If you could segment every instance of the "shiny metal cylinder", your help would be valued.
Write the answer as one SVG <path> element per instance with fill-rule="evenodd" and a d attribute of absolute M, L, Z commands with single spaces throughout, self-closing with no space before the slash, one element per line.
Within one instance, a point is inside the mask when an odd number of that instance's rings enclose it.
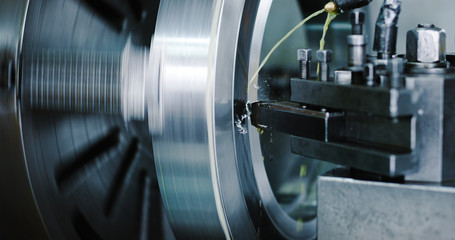
<path fill-rule="evenodd" d="M 366 37 L 363 35 L 350 35 L 347 37 L 348 49 L 348 63 L 350 67 L 358 66 L 362 66 L 366 61 L 366 46 L 368 42 Z"/>
<path fill-rule="evenodd" d="M 363 35 L 363 25 L 365 21 L 365 14 L 363 11 L 356 9 L 352 11 L 351 11 L 349 15 L 350 20 L 352 27 L 352 31 L 351 33 L 355 35 Z"/>
<path fill-rule="evenodd" d="M 374 64 L 370 63 L 369 63 L 364 66 L 364 73 L 366 80 L 366 85 L 370 87 L 374 86 L 375 82 L 375 73 Z"/>
<path fill-rule="evenodd" d="M 157 119 L 162 121 L 161 133 L 152 134 L 155 162 L 164 208 L 177 238 L 204 239 L 315 239 L 316 221 L 300 222 L 290 217 L 279 205 L 270 187 L 262 159 L 258 131 L 249 126 L 245 101 L 240 100 L 256 101 L 257 89 L 247 87 L 249 75 L 258 69 L 262 38 L 272 0 L 255 1 L 161 0 L 155 35 L 152 42 L 151 65 L 154 72 L 148 83 L 159 87 L 153 89 L 158 111 Z M 237 124 L 237 118 L 243 118 L 244 124 L 241 119 Z"/>
<path fill-rule="evenodd" d="M 403 59 L 399 58 L 395 58 L 397 59 L 391 59 L 388 63 L 388 76 L 389 80 L 390 88 L 402 88 L 404 85 L 404 79 L 403 75 L 404 69 L 404 63 Z"/>
<path fill-rule="evenodd" d="M 320 63 L 319 78 L 319 80 L 325 82 L 329 81 L 330 69 L 330 65 L 327 63 Z"/>
<path fill-rule="evenodd" d="M 26 108 L 42 110 L 86 112 L 116 114 L 121 113 L 120 94 L 121 96 L 120 79 L 121 53 L 93 52 L 78 52 L 51 50 L 42 50 L 24 56 L 22 70 L 23 92 L 25 101 L 23 103 Z"/>
<path fill-rule="evenodd" d="M 401 11 L 401 4 L 402 0 L 385 0 L 381 9 L 376 23 L 374 41 L 373 50 L 378 53 L 378 58 L 383 59 L 388 59 L 396 54 L 396 49 L 398 28 L 397 24 L 398 24 L 399 15 Z"/>
<path fill-rule="evenodd" d="M 149 51 L 144 48 L 134 48 L 129 41 L 124 51 L 120 52 L 76 51 L 50 50 L 44 50 L 28 53 L 23 58 L 22 76 L 23 86 L 23 103 L 26 108 L 38 110 L 75 112 L 110 114 L 122 114 L 126 122 L 131 119 L 143 120 L 145 115 L 145 82 L 149 65 L 148 59 Z"/>
<path fill-rule="evenodd" d="M 29 3 L 29 0 L 2 0 L 0 3 L 0 62 L 0 137 L 1 141 L 0 148 L 1 157 L 0 166 L 0 189 L 3 194 L 0 200 L 1 223 L 0 230 L 0 239 L 49 239 L 50 237 L 42 218 L 42 213 L 36 203 L 36 196 L 30 184 L 30 170 L 26 162 L 26 158 L 24 152 L 25 147 L 22 135 L 21 121 L 18 100 L 17 96 L 18 88 L 17 80 L 19 75 L 18 70 L 20 67 L 20 55 L 22 50 L 25 19 Z"/>
<path fill-rule="evenodd" d="M 301 61 L 299 62 L 300 66 L 300 78 L 302 79 L 306 79 L 310 78 L 310 61 Z"/>

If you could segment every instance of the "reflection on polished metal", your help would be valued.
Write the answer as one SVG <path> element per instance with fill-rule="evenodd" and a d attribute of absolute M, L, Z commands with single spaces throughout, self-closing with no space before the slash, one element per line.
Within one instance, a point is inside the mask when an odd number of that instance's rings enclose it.
<path fill-rule="evenodd" d="M 299 49 L 297 52 L 297 60 L 299 61 L 300 67 L 300 78 L 302 79 L 306 79 L 310 78 L 311 69 L 310 69 L 312 57 L 312 50 L 310 49 Z"/>
<path fill-rule="evenodd" d="M 391 57 L 396 54 L 396 46 L 397 42 L 398 26 L 397 27 L 400 11 L 401 13 L 401 6 L 402 0 L 385 0 L 379 14 L 376 24 L 374 40 L 373 50 L 378 53 L 378 58 L 383 59 L 387 59 Z"/>
<path fill-rule="evenodd" d="M 317 62 L 318 60 L 320 68 L 319 73 L 319 80 L 323 82 L 326 82 L 330 81 L 330 65 L 332 61 L 332 51 L 330 50 L 318 50 L 316 54 Z"/>
<path fill-rule="evenodd" d="M 361 69 L 363 65 L 366 61 L 366 46 L 368 42 L 367 37 L 363 35 L 363 26 L 365 17 L 365 13 L 359 10 L 353 10 L 350 14 L 352 29 L 352 34 L 347 37 L 348 49 L 349 49 L 348 54 L 348 63 L 349 67 L 359 68 Z"/>
<path fill-rule="evenodd" d="M 111 29 L 106 19 L 96 13 L 81 1 L 61 0 L 38 0 L 28 1 L 6 0 L 0 2 L 0 67 L 0 77 L 7 76 L 15 78 L 5 81 L 7 88 L 0 87 L 0 150 L 2 154 L 0 164 L 0 189 L 4 194 L 0 200 L 1 223 L 0 239 L 128 239 L 150 235 L 161 235 L 161 223 L 150 227 L 149 223 L 161 221 L 158 185 L 156 179 L 150 137 L 147 132 L 147 127 L 136 123 L 125 124 L 121 117 L 70 113 L 66 114 L 50 112 L 30 111 L 29 102 L 57 108 L 71 108 L 71 104 L 54 101 L 63 96 L 63 86 L 69 79 L 61 76 L 68 73 L 64 63 L 82 51 L 95 53 L 120 52 L 127 41 L 130 31 L 121 32 Z M 92 78 L 88 93 L 98 99 L 97 106 L 102 99 L 100 84 Z M 35 64 L 28 64 L 38 53 L 49 62 L 33 59 L 33 63 L 38 63 L 47 71 L 40 71 L 43 75 L 30 78 L 30 73 L 37 73 Z M 42 98 L 33 100 L 28 94 L 30 89 L 43 91 Z M 144 4 L 150 16 L 154 16 L 152 4 Z M 98 65 L 85 62 L 79 64 L 92 69 Z M 62 49 L 67 51 L 54 54 L 47 49 Z M 65 52 L 67 59 L 54 63 L 58 56 L 62 58 Z M 136 39 L 148 37 L 142 32 Z M 128 27 L 138 27 L 136 21 Z M 73 72 L 72 77 L 83 75 Z M 150 17 L 144 17 L 144 22 L 148 22 Z M 55 94 L 51 101 L 50 94 Z M 39 95 L 34 92 L 33 98 Z"/>
<path fill-rule="evenodd" d="M 409 62 L 430 63 L 440 63 L 446 61 L 446 35 L 445 30 L 436 27 L 432 24 L 419 24 L 418 27 L 411 30 L 407 32 L 406 47 L 406 58 Z"/>
<path fill-rule="evenodd" d="M 404 83 L 404 79 L 403 75 L 404 71 L 404 63 L 403 59 L 399 58 L 395 58 L 397 59 L 391 59 L 388 64 L 388 75 L 390 86 L 388 87 L 398 89 L 403 87 Z"/>
<path fill-rule="evenodd" d="M 47 50 L 33 51 L 23 56 L 22 80 L 23 84 L 23 106 L 28 109 L 89 113 L 122 114 L 125 121 L 133 120 L 144 120 L 146 107 L 145 96 L 145 83 L 149 72 L 149 53 L 148 48 L 133 46 L 130 38 L 122 52 L 79 51 Z"/>
<path fill-rule="evenodd" d="M 161 96 L 163 127 L 162 134 L 153 136 L 154 150 L 158 175 L 164 206 L 177 238 L 185 236 L 191 238 L 230 238 L 231 234 L 225 215 L 217 173 L 217 165 L 214 146 L 215 136 L 215 130 L 213 110 L 214 104 L 213 93 L 215 85 L 216 66 L 221 63 L 217 62 L 218 51 L 217 46 L 223 47 L 226 42 L 219 42 L 221 32 L 218 24 L 223 11 L 234 14 L 228 26 L 234 31 L 229 42 L 234 42 L 241 15 L 242 6 L 241 2 L 230 4 L 226 2 L 197 0 L 199 1 L 161 1 L 157 24 L 156 33 L 153 40 L 152 61 L 158 66 L 157 77 L 160 82 L 159 96 Z M 226 62 L 226 67 L 233 64 L 233 56 L 225 55 L 232 63 Z M 238 23 L 230 26 L 234 22 Z"/>
<path fill-rule="evenodd" d="M 315 237 L 315 220 L 305 223 L 299 223 L 283 211 L 275 198 L 268 182 L 260 151 L 258 133 L 241 121 L 238 125 L 234 125 L 234 118 L 241 118 L 245 111 L 245 102 L 254 98 L 247 98 L 246 89 L 248 78 L 243 69 L 250 69 L 252 74 L 257 69 L 263 33 L 271 1 L 210 1 L 206 0 L 188 1 L 168 1 L 161 2 L 156 32 L 152 43 L 151 62 L 155 76 L 151 82 L 158 86 L 159 106 L 162 116 L 162 133 L 153 135 L 156 164 L 159 182 L 165 208 L 177 237 L 245 239 L 270 238 L 306 239 Z M 244 128 L 241 132 L 232 126 Z"/>
<path fill-rule="evenodd" d="M 84 51 L 76 52 L 52 50 L 42 50 L 34 52 L 24 57 L 22 79 L 24 85 L 23 96 L 23 106 L 28 109 L 61 111 L 70 112 L 92 112 L 101 113 L 120 114 L 120 75 L 119 71 L 121 63 L 119 53 L 106 53 L 91 51 Z"/>
<path fill-rule="evenodd" d="M 34 159 L 33 149 L 26 149 L 31 166 L 51 165 L 61 160 L 48 156 L 53 151 L 63 151 L 63 164 L 55 170 L 55 183 L 58 193 L 66 197 L 74 194 L 82 183 L 88 179 L 96 167 L 107 166 L 113 151 L 125 152 L 120 172 L 113 184 L 119 184 L 131 174 L 128 169 L 138 165 L 137 154 L 145 148 L 142 143 L 147 137 L 133 136 L 141 132 L 146 135 L 153 134 L 156 168 L 164 207 L 177 237 L 206 238 L 270 238 L 306 239 L 315 237 L 315 222 L 314 215 L 308 222 L 296 221 L 281 209 L 269 185 L 264 165 L 261 160 L 259 144 L 254 130 L 242 135 L 232 127 L 235 115 L 232 103 L 236 101 L 248 102 L 243 84 L 247 84 L 247 76 L 233 78 L 245 67 L 254 67 L 259 58 L 257 42 L 261 41 L 271 1 L 241 1 L 233 2 L 200 0 L 196 1 L 161 1 L 149 58 L 148 49 L 135 47 L 123 37 L 111 37 L 118 40 L 109 50 L 94 48 L 90 39 L 76 44 L 75 50 L 53 50 L 67 47 L 54 47 L 50 41 L 38 45 L 32 40 L 38 40 L 46 35 L 30 25 L 26 37 L 28 44 L 23 56 L 21 99 L 23 104 L 24 128 L 27 135 L 25 142 L 30 145 L 53 124 L 41 128 L 34 126 L 41 121 L 41 117 L 53 119 L 55 112 L 41 116 L 38 110 L 53 110 L 67 112 L 122 114 L 132 135 L 123 131 L 123 127 L 116 125 L 116 116 L 104 116 L 100 118 L 102 128 L 92 129 L 96 124 L 96 118 L 83 125 L 73 114 L 68 117 L 69 122 L 59 122 L 59 127 L 45 138 L 49 142 L 48 151 L 42 151 L 49 160 L 44 163 Z M 57 229 L 52 221 L 54 212 L 45 201 L 49 196 L 40 192 L 36 197 L 45 211 L 43 216 L 53 236 L 63 236 L 67 228 Z M 122 186 L 114 186 L 108 195 L 104 217 L 111 217 L 117 202 L 117 195 L 125 193 Z M 150 187 L 149 166 L 154 163 L 150 159 L 145 170 L 139 171 L 140 183 Z M 72 145 L 61 139 L 77 134 L 86 137 L 82 132 L 87 132 L 87 139 L 94 144 L 79 143 L 78 136 Z M 148 115 L 148 131 L 143 130 L 144 125 L 134 126 L 126 120 L 133 119 L 144 119 Z M 75 148 L 75 154 L 67 153 L 55 143 L 65 144 Z M 33 184 L 40 188 L 45 184 L 36 172 L 32 172 L 31 177 L 40 180 Z M 41 25 L 43 20 L 38 12 L 33 12 L 29 16 Z M 33 3 L 33 11 L 39 3 L 52 10 L 50 0 Z M 77 212 L 77 223 L 86 222 L 84 214 Z M 62 129 L 71 129 L 71 134 L 58 134 Z M 150 194 L 148 187 L 144 191 L 144 198 Z M 86 131 L 74 130 L 86 126 Z M 37 149 L 45 147 L 38 143 Z M 44 17 L 53 17 L 52 12 Z M 180 19 L 174 16 L 187 16 Z"/>
<path fill-rule="evenodd" d="M 35 201 L 32 189 L 29 183 L 27 167 L 23 153 L 23 148 L 21 136 L 20 121 L 17 110 L 16 85 L 18 78 L 12 79 L 5 79 L 9 74 L 5 73 L 6 69 L 2 67 L 0 70 L 0 82 L 5 83 L 11 82 L 11 87 L 5 87 L 9 84 L 3 84 L 0 88 L 0 137 L 1 141 L 0 148 L 1 157 L 0 166 L 0 185 L 2 193 L 0 200 L 1 224 L 0 225 L 0 238 L 5 239 L 27 239 L 38 238 L 47 239 L 48 235 L 42 222 L 38 207 L 35 205 Z M 18 69 L 19 65 L 18 57 L 20 53 L 22 45 L 22 37 L 24 25 L 23 19 L 27 11 L 28 0 L 4 0 L 0 2 L 0 66 L 4 65 L 6 61 L 12 60 L 14 69 Z M 26 232 L 24 227 L 27 227 Z"/>
<path fill-rule="evenodd" d="M 418 93 L 408 89 L 367 88 L 353 85 L 344 85 L 328 82 L 321 82 L 298 79 L 291 79 L 291 87 L 293 92 L 291 98 L 292 101 L 319 106 L 324 106 L 330 108 L 361 112 L 393 117 L 408 116 L 417 113 L 418 107 Z"/>

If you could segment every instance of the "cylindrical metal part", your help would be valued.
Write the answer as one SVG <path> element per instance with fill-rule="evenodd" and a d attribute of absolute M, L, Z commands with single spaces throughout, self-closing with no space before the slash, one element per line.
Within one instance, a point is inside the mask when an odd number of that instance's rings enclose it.
<path fill-rule="evenodd" d="M 380 11 L 376 24 L 373 50 L 378 53 L 378 58 L 383 59 L 387 59 L 391 57 L 396 54 L 396 48 L 398 27 L 397 26 L 399 15 L 401 11 L 401 0 L 385 0 L 383 5 Z"/>
<path fill-rule="evenodd" d="M 366 46 L 368 42 L 366 37 L 363 35 L 350 35 L 347 37 L 348 49 L 348 63 L 350 67 L 357 66 L 362 66 L 366 61 Z"/>
<path fill-rule="evenodd" d="M 388 76 L 390 84 L 390 88 L 402 88 L 404 85 L 404 80 L 403 76 L 404 68 L 404 63 L 403 59 L 399 58 L 394 58 L 396 59 L 391 59 L 388 64 Z"/>
<path fill-rule="evenodd" d="M 23 59 L 22 72 L 24 108 L 43 110 L 111 114 L 122 114 L 126 121 L 133 119 L 141 120 L 145 118 L 146 103 L 145 98 L 145 85 L 149 63 L 149 51 L 144 48 L 133 47 L 129 40 L 123 52 L 70 51 L 54 50 L 42 50 L 25 55 Z"/>
<path fill-rule="evenodd" d="M 300 78 L 303 79 L 309 79 L 310 77 L 310 61 L 300 61 Z"/>
<path fill-rule="evenodd" d="M 378 55 L 377 54 L 378 58 L 383 59 L 388 59 L 394 57 L 392 56 L 396 54 L 396 49 L 397 37 L 398 27 L 396 26 L 392 26 L 376 25 L 374 47 L 374 51 L 376 51 Z"/>
<path fill-rule="evenodd" d="M 310 70 L 310 65 L 312 58 L 312 50 L 310 49 L 299 49 L 297 52 L 297 60 L 299 61 L 300 69 L 300 78 L 303 79 L 308 79 L 310 78 L 311 68 Z"/>
<path fill-rule="evenodd" d="M 84 51 L 77 52 L 56 50 L 43 50 L 28 54 L 23 57 L 22 72 L 23 90 L 22 88 L 23 101 L 22 105 L 26 108 L 44 110 L 85 112 L 117 114 L 121 112 L 120 96 L 121 92 L 120 85 L 121 53 L 117 52 L 106 52 Z"/>
<path fill-rule="evenodd" d="M 364 65 L 364 75 L 366 79 L 366 85 L 371 87 L 374 86 L 375 82 L 375 73 L 374 64 L 370 63 L 368 63 Z"/>
<path fill-rule="evenodd" d="M 366 52 L 367 38 L 363 34 L 363 25 L 365 18 L 365 13 L 359 10 L 353 10 L 350 14 L 350 19 L 352 27 L 352 34 L 347 36 L 348 50 L 348 65 L 351 72 L 351 84 L 362 85 L 366 82 L 365 81 L 363 70 L 363 65 L 366 61 Z"/>
<path fill-rule="evenodd" d="M 351 12 L 349 16 L 350 16 L 350 20 L 352 27 L 352 34 L 357 35 L 362 35 L 363 33 L 363 26 L 365 19 L 365 14 L 363 11 L 356 9 L 352 11 Z"/>
<path fill-rule="evenodd" d="M 330 80 L 330 64 L 332 61 L 332 51 L 330 50 L 318 50 L 316 56 L 317 56 L 317 60 L 319 64 L 319 80 L 322 81 L 326 82 Z"/>
<path fill-rule="evenodd" d="M 147 107 L 151 108 L 152 106 L 147 106 L 146 95 L 146 89 L 153 88 L 146 84 L 147 79 L 149 76 L 151 69 L 149 62 L 149 56 L 150 52 L 148 48 L 144 47 L 139 47 L 132 45 L 130 39 L 127 43 L 122 55 L 121 74 L 121 108 L 124 120 L 128 121 L 133 119 L 137 120 L 141 120 L 145 119 L 145 112 Z"/>
<path fill-rule="evenodd" d="M 323 63 L 321 62 L 319 66 L 320 66 L 319 75 L 319 80 L 325 82 L 329 81 L 330 77 L 330 65 L 327 63 Z"/>

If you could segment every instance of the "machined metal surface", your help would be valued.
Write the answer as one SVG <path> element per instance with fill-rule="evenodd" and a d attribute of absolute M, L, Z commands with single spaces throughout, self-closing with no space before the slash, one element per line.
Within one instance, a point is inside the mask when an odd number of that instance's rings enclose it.
<path fill-rule="evenodd" d="M 332 61 L 332 51 L 330 50 L 318 50 L 316 54 L 316 56 L 319 66 L 319 80 L 323 82 L 331 81 L 330 80 L 330 76 L 331 70 L 330 66 Z"/>
<path fill-rule="evenodd" d="M 389 89 L 376 87 L 374 88 L 362 86 L 350 85 L 344 85 L 328 82 L 322 82 L 311 80 L 291 79 L 291 88 L 293 92 L 291 100 L 295 102 L 337 109 L 343 109 L 351 111 L 356 111 L 375 114 L 392 117 L 412 115 L 417 113 L 419 96 L 418 92 L 407 89 Z"/>
<path fill-rule="evenodd" d="M 450 181 L 455 179 L 454 162 L 454 152 L 450 146 L 453 141 L 451 138 L 453 129 L 453 104 L 454 100 L 453 93 L 455 87 L 453 74 L 420 74 L 412 76 L 406 78 L 406 85 L 412 85 L 422 90 L 419 102 L 419 114 L 416 127 L 416 147 L 419 164 L 419 171 L 413 174 L 406 176 L 406 180 L 413 181 L 437 182 L 446 181 Z"/>
<path fill-rule="evenodd" d="M 305 79 L 307 79 L 311 77 L 311 71 L 310 67 L 311 67 L 312 54 L 312 50 L 310 49 L 299 49 L 297 52 L 297 60 L 299 61 L 300 69 L 300 78 Z"/>
<path fill-rule="evenodd" d="M 291 135 L 291 152 L 309 158 L 316 159 L 359 169 L 384 176 L 396 177 L 417 171 L 416 138 L 416 117 L 405 117 L 393 119 L 352 112 L 335 112 L 324 109 L 318 110 L 296 103 L 284 102 L 270 103 L 258 102 L 251 105 L 251 122 L 260 132 L 274 130 Z"/>
<path fill-rule="evenodd" d="M 21 74 L 23 86 L 22 95 L 23 107 L 29 110 L 90 113 L 117 115 L 122 115 L 126 123 L 132 120 L 144 120 L 147 104 L 145 97 L 146 93 L 145 84 L 150 72 L 149 55 L 149 46 L 133 46 L 130 36 L 123 49 L 102 51 L 92 50 L 33 49 L 23 54 L 22 60 L 23 65 Z"/>
<path fill-rule="evenodd" d="M 354 10 L 349 15 L 351 22 L 352 30 L 352 34 L 347 37 L 348 49 L 348 66 L 352 68 L 353 67 L 359 69 L 361 69 L 363 65 L 366 61 L 366 46 L 368 42 L 367 37 L 363 35 L 363 26 L 365 18 L 365 13 L 359 10 Z"/>
<path fill-rule="evenodd" d="M 349 35 L 347 39 L 347 40 L 349 47 L 349 59 L 348 63 L 350 67 L 357 66 L 362 66 L 366 61 L 366 52 L 367 38 L 363 35 Z"/>
<path fill-rule="evenodd" d="M 253 103 L 251 111 L 251 121 L 253 125 L 260 129 L 275 130 L 296 136 L 323 141 L 327 141 L 335 137 L 339 137 L 344 131 L 345 120 L 344 119 L 344 113 L 320 111 L 307 109 L 304 108 L 299 104 L 283 102 L 279 103 L 262 103 Z"/>
<path fill-rule="evenodd" d="M 391 59 L 388 63 L 388 67 L 387 65 L 388 72 L 387 76 L 389 81 L 388 82 L 390 85 L 387 87 L 398 89 L 403 87 L 405 83 L 404 80 L 404 74 L 403 76 L 404 70 L 404 60 L 400 58 L 395 58 L 397 59 Z"/>
<path fill-rule="evenodd" d="M 157 172 L 164 206 L 177 238 L 210 238 L 245 239 L 268 238 L 315 238 L 315 219 L 305 224 L 297 222 L 281 209 L 270 187 L 260 152 L 258 132 L 251 130 L 246 121 L 245 103 L 248 101 L 246 87 L 248 79 L 244 71 L 250 68 L 251 74 L 257 67 L 263 33 L 271 1 L 210 1 L 206 0 L 188 1 L 161 1 L 151 58 L 152 64 L 157 67 L 154 81 L 158 81 L 162 124 L 162 133 L 153 135 Z"/>
<path fill-rule="evenodd" d="M 437 185 L 412 183 L 403 184 L 350 179 L 349 174 L 343 171 L 342 173 L 334 172 L 334 175 L 323 176 L 319 178 L 318 187 L 318 239 L 429 239 L 454 239 L 453 223 L 455 222 L 455 188 Z"/>
<path fill-rule="evenodd" d="M 23 93 L 29 80 L 34 83 L 41 79 L 38 90 L 61 90 L 55 78 L 68 69 L 50 62 L 40 62 L 39 66 L 46 70 L 46 75 L 25 78 L 23 71 L 34 65 L 26 61 L 21 61 L 21 57 L 30 56 L 38 50 L 50 53 L 49 49 L 57 49 L 71 53 L 81 51 L 119 51 L 134 28 L 140 28 L 140 23 L 135 22 L 120 28 L 113 27 L 118 20 L 132 19 L 131 4 L 120 1 L 104 5 L 104 9 L 109 9 L 117 14 L 104 15 L 93 1 L 52 0 L 34 1 L 1 1 L 3 22 L 1 41 L 6 41 L 7 50 L 1 53 L 8 53 L 14 63 L 14 81 L 9 81 L 8 90 L 0 91 L 1 137 L 7 141 L 1 143 L 2 159 L 1 190 L 13 198 L 2 197 L 1 237 L 7 239 L 144 239 L 161 235 L 161 205 L 154 167 L 151 139 L 146 133 L 148 127 L 137 123 L 125 124 L 121 118 L 101 115 L 57 113 L 32 111 L 23 100 L 32 100 Z M 139 7 L 149 9 L 149 17 L 144 18 L 143 24 L 150 25 L 155 2 Z M 134 38 L 137 43 L 148 34 L 143 32 Z M 46 106 L 53 101 L 35 101 Z M 116 4 L 127 6 L 120 12 Z M 83 76 L 78 72 L 71 76 Z M 86 66 L 95 64 L 79 64 Z M 57 58 L 44 58 L 49 60 Z"/>
<path fill-rule="evenodd" d="M 255 94 L 249 96 L 244 86 L 249 81 L 243 73 L 244 68 L 257 69 L 261 41 L 271 1 L 161 1 L 149 58 L 147 36 L 137 37 L 137 25 L 153 24 L 153 12 L 158 6 L 151 2 L 147 13 L 138 14 L 133 6 L 133 21 L 128 15 L 128 7 L 119 1 L 108 7 L 116 14 L 108 14 L 100 8 L 99 3 L 49 0 L 31 2 L 24 39 L 23 61 L 20 69 L 21 87 L 19 92 L 22 122 L 18 128 L 23 131 L 24 153 L 27 159 L 30 181 L 45 230 L 54 238 L 100 238 L 117 239 L 134 238 L 147 239 L 161 234 L 160 211 L 156 183 L 159 182 L 164 208 L 177 238 L 239 238 L 308 239 L 315 238 L 316 221 L 313 215 L 303 221 L 292 218 L 277 201 L 269 183 L 261 152 L 258 134 L 248 129 L 254 129 L 247 121 L 237 124 L 240 103 L 255 99 Z M 148 111 L 148 124 L 130 120 L 143 118 Z M 157 181 L 154 173 L 156 159 Z M 118 10 L 121 5 L 127 13 Z M 154 141 L 152 150 L 151 133 Z M 129 223 L 121 224 L 127 218 Z M 91 115 L 102 113 L 110 115 Z"/>
<path fill-rule="evenodd" d="M 407 32 L 406 49 L 406 58 L 409 62 L 430 63 L 438 63 L 446 61 L 446 34 L 444 30 L 439 28 L 432 24 L 419 24 L 418 27 L 411 30 Z"/>
<path fill-rule="evenodd" d="M 0 209 L 2 217 L 0 219 L 0 238 L 9 239 L 24 239 L 39 238 L 44 239 L 48 238 L 48 234 L 42 221 L 33 193 L 28 177 L 27 166 L 23 152 L 23 147 L 20 124 L 20 115 L 18 115 L 16 92 L 17 83 L 19 79 L 17 74 L 12 75 L 7 73 L 3 67 L 11 62 L 15 74 L 20 65 L 19 57 L 22 46 L 22 37 L 24 25 L 24 19 L 27 12 L 28 1 L 5 0 L 0 3 L 0 30 L 2 34 L 0 38 L 0 49 L 1 53 L 0 68 L 0 107 L 0 136 L 1 140 L 0 149 L 1 154 L 0 169 L 0 187 L 3 194 L 0 200 Z M 25 232 L 23 226 L 30 226 Z"/>
<path fill-rule="evenodd" d="M 353 10 L 349 15 L 351 26 L 352 26 L 351 33 L 355 35 L 363 35 L 363 26 L 365 22 L 365 12 L 364 12 L 360 10 Z"/>
<path fill-rule="evenodd" d="M 401 11 L 401 6 L 402 0 L 385 0 L 379 14 L 376 24 L 374 40 L 373 50 L 377 52 L 379 58 L 384 59 L 390 58 L 396 54 L 398 26 L 399 15 Z"/>
<path fill-rule="evenodd" d="M 334 73 L 334 82 L 338 84 L 348 85 L 352 83 L 352 72 L 348 70 L 335 70 Z"/>
<path fill-rule="evenodd" d="M 249 79 L 259 65 L 262 40 L 272 1 L 246 0 L 237 1 L 211 0 L 112 1 L 66 0 L 36 0 L 26 4 L 8 2 L 9 9 L 16 17 L 12 29 L 24 29 L 24 36 L 8 37 L 0 60 L 0 136 L 13 140 L 0 147 L 6 155 L 4 179 L 17 179 L 12 186 L 0 186 L 13 194 L 4 201 L 5 211 L 13 220 L 4 227 L 16 226 L 23 220 L 14 215 L 18 206 L 30 213 L 25 222 L 33 225 L 31 235 L 61 239 L 137 239 L 164 238 L 162 224 L 169 222 L 177 239 L 316 239 L 316 186 L 312 185 L 323 167 L 316 159 L 352 167 L 354 171 L 362 171 L 402 181 L 443 181 L 455 179 L 455 152 L 451 149 L 455 100 L 451 96 L 455 86 L 449 71 L 426 69 L 403 78 L 403 59 L 392 58 L 400 1 L 386 0 L 378 24 L 381 39 L 380 59 L 364 68 L 366 39 L 361 33 L 362 14 L 353 15 L 353 34 L 347 40 L 351 48 L 349 70 L 335 71 L 335 82 L 330 82 L 332 51 L 318 51 L 317 58 L 321 65 L 319 81 L 310 80 L 311 50 L 298 51 L 301 79 L 287 79 L 276 93 L 267 93 L 278 80 L 266 69 L 255 79 Z M 353 181 L 322 177 L 319 185 L 324 201 L 318 211 L 322 212 L 319 229 L 327 228 L 318 238 L 340 238 L 331 228 L 342 216 L 331 223 L 326 214 L 333 212 L 328 202 L 343 198 L 343 191 L 335 192 L 328 183 L 341 181 L 349 193 Z M 368 189 L 379 186 L 392 201 L 395 187 L 414 197 L 407 186 L 368 182 Z M 357 7 L 372 1 L 338 1 L 341 11 Z M 284 191 L 274 180 L 295 179 Z M 382 87 L 373 87 L 376 72 L 383 77 Z M 370 228 L 381 236 L 386 228 Z M 24 199 L 20 204 L 13 204 L 12 197 Z M 301 171 L 295 176 L 283 176 L 297 169 Z M 400 230 L 392 229 L 392 236 L 402 236 Z M 356 201 L 367 206 L 368 196 Z M 356 209 L 351 212 L 340 212 L 350 219 Z M 369 191 L 360 188 L 355 197 Z M 374 208 L 373 213 L 385 214 Z M 365 232 L 359 227 L 358 236 Z M 377 221 L 379 227 L 386 223 Z M 434 234 L 444 234 L 435 229 Z"/>
<path fill-rule="evenodd" d="M 22 96 L 23 100 L 22 104 L 25 109 L 33 110 L 90 113 L 121 114 L 121 92 L 120 85 L 121 53 L 112 52 L 79 51 L 47 50 L 43 49 L 35 52 L 26 52 L 23 57 L 22 80 L 24 88 Z"/>
<path fill-rule="evenodd" d="M 394 177 L 398 176 L 402 176 L 406 174 L 415 172 L 417 165 L 415 154 L 399 152 L 392 153 L 385 151 L 365 148 L 355 144 L 351 144 L 331 142 L 324 142 L 315 140 L 296 137 L 291 137 L 291 148 L 292 152 L 309 158 L 319 159 L 325 161 L 366 171 L 384 176 Z"/>

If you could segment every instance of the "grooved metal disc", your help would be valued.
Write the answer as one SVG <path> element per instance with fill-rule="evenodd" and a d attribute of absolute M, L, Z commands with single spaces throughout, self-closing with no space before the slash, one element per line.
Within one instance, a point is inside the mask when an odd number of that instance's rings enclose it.
<path fill-rule="evenodd" d="M 43 112 L 24 108 L 20 111 L 24 150 L 30 181 L 39 211 L 49 236 L 54 239 L 149 239 L 161 236 L 161 202 L 155 173 L 151 138 L 148 133 L 146 124 L 133 122 L 126 125 L 122 118 L 104 115 Z M 44 52 L 51 51 L 74 52 L 83 51 L 88 54 L 94 51 L 121 52 L 129 33 L 144 24 L 150 25 L 148 18 L 143 16 L 146 10 L 151 18 L 158 4 L 144 1 L 112 1 L 34 0 L 29 3 L 24 34 L 22 54 L 25 56 L 38 50 Z M 45 64 L 36 58 L 23 64 L 30 64 L 25 67 L 42 66 L 40 80 L 46 80 L 48 85 L 56 82 L 56 78 L 69 68 L 49 64 L 44 68 Z M 150 40 L 151 34 L 148 30 L 134 39 L 137 45 Z M 85 67 L 88 74 L 91 66 L 74 66 L 80 70 Z M 50 86 L 45 86 L 35 91 L 47 91 Z M 24 79 L 23 84 L 30 84 L 38 80 L 29 82 Z M 32 85 L 21 89 L 34 89 Z M 26 76 L 31 78 L 39 76 Z"/>
<path fill-rule="evenodd" d="M 237 1 L 209 0 L 161 0 L 151 58 L 156 74 L 152 80 L 158 88 L 154 93 L 158 96 L 162 125 L 162 133 L 153 135 L 157 174 L 164 206 L 177 238 L 238 239 L 303 239 L 315 237 L 315 219 L 305 223 L 299 223 L 284 212 L 276 200 L 269 184 L 262 157 L 258 133 L 248 122 L 246 104 L 248 100 L 258 100 L 256 93 L 252 90 L 249 97 L 246 89 L 248 78 L 257 68 L 261 49 L 262 38 L 271 1 L 241 0 Z"/>

